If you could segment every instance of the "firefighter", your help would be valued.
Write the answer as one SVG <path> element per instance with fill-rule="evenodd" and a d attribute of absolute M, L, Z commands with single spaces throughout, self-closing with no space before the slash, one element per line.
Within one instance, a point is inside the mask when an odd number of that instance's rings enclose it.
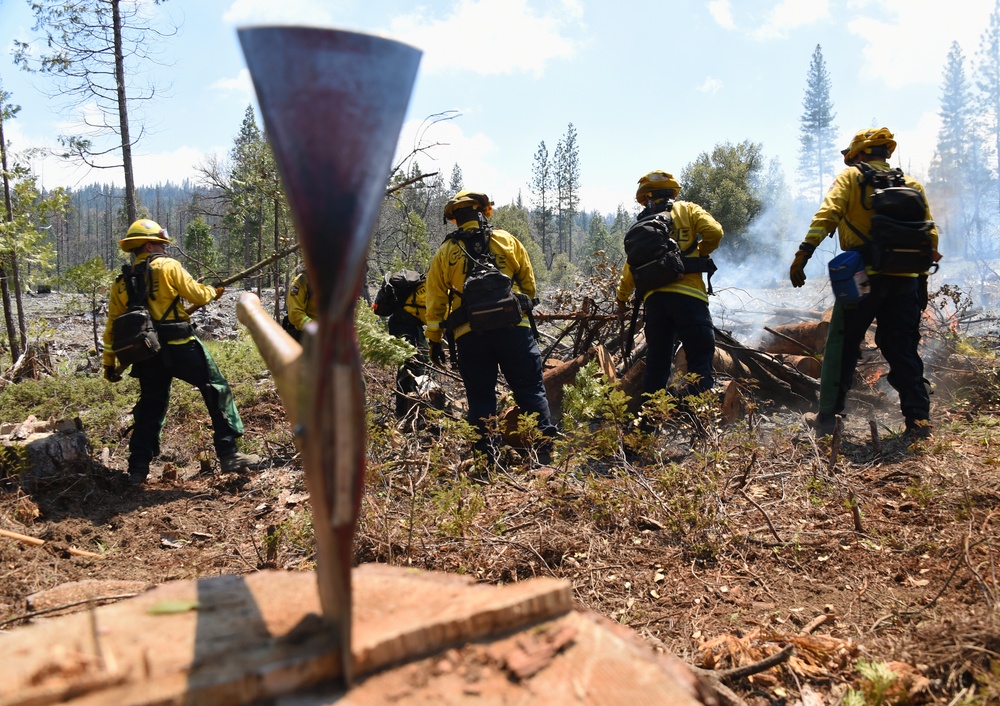
<path fill-rule="evenodd" d="M 898 392 L 907 435 L 912 438 L 925 438 L 931 434 L 929 389 L 918 350 L 920 314 L 926 305 L 926 274 L 921 272 L 881 273 L 869 265 L 866 257 L 866 269 L 870 285 L 870 293 L 857 303 L 846 304 L 835 302 L 822 364 L 819 410 L 804 415 L 806 423 L 822 435 L 832 434 L 836 428 L 838 415 L 842 415 L 860 354 L 860 347 L 870 325 L 877 320 L 876 344 L 889 365 L 888 383 Z M 893 135 L 886 127 L 859 130 L 842 153 L 847 168 L 838 174 L 813 219 L 807 235 L 796 253 L 789 272 L 793 287 L 802 287 L 806 281 L 805 266 L 819 244 L 829 235 L 838 232 L 841 250 L 869 249 L 873 212 L 871 206 L 872 187 L 864 179 L 859 163 L 883 172 L 890 169 L 888 162 L 897 145 Z M 937 230 L 932 226 L 929 232 L 935 262 L 939 258 Z M 905 185 L 924 194 L 923 185 L 906 175 Z M 924 221 L 931 223 L 933 219 L 927 205 Z"/>
<path fill-rule="evenodd" d="M 119 244 L 122 250 L 130 255 L 133 266 L 148 260 L 147 307 L 155 323 L 162 350 L 153 357 L 134 363 L 130 375 L 139 380 L 140 398 L 133 409 L 134 427 L 129 446 L 128 477 L 131 485 L 141 485 L 147 479 L 152 459 L 160 453 L 160 438 L 167 411 L 172 379 L 178 378 L 198 388 L 208 409 L 213 428 L 213 442 L 223 472 L 241 471 L 260 462 L 260 457 L 239 453 L 236 441 L 245 431 L 227 381 L 211 355 L 194 332 L 188 315 L 180 304 L 181 297 L 195 305 L 207 304 L 222 295 L 223 288 L 199 284 L 176 260 L 166 256 L 166 248 L 171 242 L 167 231 L 150 219 L 141 219 L 134 222 Z M 108 318 L 104 333 L 102 361 L 106 380 L 113 383 L 121 379 L 114 350 L 113 321 L 127 310 L 128 296 L 123 277 L 119 277 L 109 295 Z"/>
<path fill-rule="evenodd" d="M 713 363 L 715 348 L 714 326 L 709 310 L 708 295 L 703 272 L 689 270 L 675 281 L 639 294 L 643 297 L 647 351 L 643 387 L 644 393 L 651 394 L 666 389 L 669 381 L 676 340 L 683 344 L 688 373 L 694 375 L 693 381 L 685 384 L 680 396 L 698 394 L 710 390 L 714 384 Z M 669 210 L 673 223 L 673 236 L 687 259 L 700 258 L 703 263 L 718 246 L 723 236 L 723 229 L 716 219 L 698 204 L 674 199 L 682 188 L 672 175 L 663 171 L 652 171 L 639 179 L 635 199 L 643 208 L 636 220 Z M 617 291 L 619 315 L 623 316 L 628 299 L 636 288 L 632 272 L 626 261 Z"/>
<path fill-rule="evenodd" d="M 404 293 L 403 300 L 392 314 L 388 317 L 387 326 L 390 334 L 406 341 L 418 349 L 418 353 L 400 366 L 396 375 L 395 413 L 398 420 L 406 417 L 416 405 L 415 399 L 418 389 L 416 378 L 424 374 L 427 360 L 427 343 L 423 329 L 426 322 L 426 281 L 421 281 L 408 293 Z"/>
<path fill-rule="evenodd" d="M 496 414 L 498 372 L 502 372 L 521 412 L 537 415 L 537 428 L 546 439 L 536 450 L 542 462 L 547 462 L 557 430 L 552 422 L 542 376 L 542 359 L 533 332 L 529 315 L 536 293 L 535 277 L 527 252 L 521 242 L 510 233 L 488 226 L 494 207 L 487 194 L 462 190 L 446 203 L 443 214 L 445 222 L 454 222 L 459 229 L 448 236 L 434 255 L 428 272 L 426 286 L 426 335 L 432 362 L 443 366 L 445 362 L 442 335 L 447 327 L 454 339 L 459 371 L 464 383 L 468 404 L 468 421 L 478 429 L 480 436 L 474 448 L 490 457 L 492 447 L 486 431 L 486 420 Z M 498 269 L 513 281 L 513 291 L 520 302 L 511 321 L 497 328 L 475 330 L 468 314 L 468 302 L 462 302 L 468 275 L 477 262 L 493 261 Z"/>
<path fill-rule="evenodd" d="M 282 322 L 283 329 L 298 341 L 301 340 L 302 331 L 307 323 L 316 317 L 316 305 L 311 296 L 311 291 L 306 273 L 303 271 L 296 275 L 290 284 L 286 298 L 286 315 Z"/>

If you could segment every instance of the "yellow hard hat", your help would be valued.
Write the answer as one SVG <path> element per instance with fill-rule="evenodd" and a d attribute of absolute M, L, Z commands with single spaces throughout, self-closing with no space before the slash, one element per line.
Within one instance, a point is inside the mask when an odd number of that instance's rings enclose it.
<path fill-rule="evenodd" d="M 854 162 L 858 155 L 862 153 L 871 154 L 873 147 L 885 145 L 887 149 L 887 158 L 891 156 L 897 145 L 892 132 L 886 127 L 871 128 L 858 131 L 847 148 L 841 151 L 844 156 L 845 163 L 850 164 Z"/>
<path fill-rule="evenodd" d="M 117 242 L 123 251 L 129 252 L 141 246 L 147 242 L 160 242 L 166 244 L 171 244 L 168 232 L 157 223 L 149 219 L 139 219 L 132 223 L 125 238 Z"/>
<path fill-rule="evenodd" d="M 445 204 L 444 211 L 444 220 L 455 220 L 455 211 L 466 208 L 473 208 L 483 213 L 484 217 L 488 220 L 491 218 L 493 211 L 493 203 L 485 193 L 463 190 L 458 193 Z"/>
<path fill-rule="evenodd" d="M 649 173 L 640 178 L 638 182 L 639 186 L 636 192 L 635 198 L 638 203 L 645 206 L 651 194 L 656 191 L 672 189 L 675 197 L 682 187 L 669 172 L 658 170 Z"/>

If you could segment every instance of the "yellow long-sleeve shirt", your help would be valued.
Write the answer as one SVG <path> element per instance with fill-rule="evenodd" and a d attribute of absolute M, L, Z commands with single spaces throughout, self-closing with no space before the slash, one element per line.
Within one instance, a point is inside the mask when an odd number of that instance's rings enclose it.
<path fill-rule="evenodd" d="M 723 236 L 723 229 L 716 219 L 699 205 L 684 201 L 674 201 L 670 212 L 674 225 L 673 235 L 683 253 L 692 250 L 686 257 L 706 257 L 717 249 Z M 645 293 L 644 298 L 655 292 L 676 292 L 708 302 L 707 290 L 703 274 L 698 271 L 685 274 L 676 281 Z M 626 302 L 635 289 L 635 282 L 629 265 L 625 263 L 616 295 L 619 301 Z M 697 247 L 691 248 L 697 242 Z"/>
<path fill-rule="evenodd" d="M 865 241 L 850 228 L 847 221 L 864 234 L 868 234 L 871 229 L 871 219 L 874 212 L 869 208 L 865 208 L 864 203 L 870 204 L 871 187 L 863 184 L 863 177 L 859 169 L 850 166 L 839 173 L 826 195 L 819 209 L 814 216 L 804 241 L 816 248 L 826 237 L 837 231 L 841 249 L 846 250 L 865 245 Z M 911 177 L 905 176 L 906 185 L 920 191 L 927 202 L 922 184 Z M 887 171 L 890 167 L 885 161 L 870 161 L 869 166 L 880 171 Z M 935 226 L 929 233 L 934 250 L 938 250 L 938 232 Z M 928 204 L 925 220 L 934 221 Z M 917 276 L 904 274 L 899 276 Z"/>
<path fill-rule="evenodd" d="M 303 272 L 298 274 L 292 281 L 286 296 L 286 308 L 289 321 L 297 330 L 302 331 L 307 323 L 316 317 L 316 302 L 311 296 L 307 275 Z"/>
<path fill-rule="evenodd" d="M 448 238 L 441 245 L 433 258 L 428 272 L 426 286 L 426 338 L 433 343 L 441 341 L 444 322 L 450 314 L 461 306 L 461 296 L 469 263 L 462 244 L 457 239 Z M 498 268 L 513 280 L 513 289 L 533 299 L 536 295 L 536 284 L 532 266 L 526 250 L 521 242 L 511 234 L 503 230 L 493 229 L 489 248 L 495 257 Z M 471 329 L 467 323 L 457 327 L 454 332 L 456 340 Z M 531 326 L 526 316 L 521 322 L 520 326 Z"/>
<path fill-rule="evenodd" d="M 199 307 L 216 299 L 216 288 L 199 283 L 189 274 L 177 260 L 166 256 L 158 256 L 150 259 L 148 254 L 142 254 L 136 258 L 134 266 L 148 259 L 151 279 L 147 294 L 147 305 L 151 318 L 159 323 L 178 296 Z M 103 336 L 102 365 L 115 367 L 117 362 L 112 346 L 112 326 L 115 319 L 128 309 L 128 294 L 124 279 L 119 278 L 113 286 L 109 296 L 108 317 Z M 163 322 L 185 322 L 191 319 L 179 302 Z M 190 341 L 192 336 L 168 342 L 175 345 Z"/>

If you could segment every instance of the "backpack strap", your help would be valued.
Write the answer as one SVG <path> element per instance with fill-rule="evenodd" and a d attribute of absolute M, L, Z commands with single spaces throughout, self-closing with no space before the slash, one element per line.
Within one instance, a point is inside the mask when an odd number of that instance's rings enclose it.
<path fill-rule="evenodd" d="M 136 265 L 123 265 L 122 270 L 128 298 L 128 306 L 142 306 L 148 309 L 148 302 L 152 288 L 152 274 L 151 261 L 165 256 L 159 253 L 155 253 Z M 155 323 L 161 324 L 165 322 L 168 316 L 172 313 L 176 314 L 181 297 L 177 295 L 165 312 Z M 144 285 L 141 292 L 133 286 L 135 282 L 133 277 L 142 277 Z M 142 294 L 142 301 L 137 301 Z"/>

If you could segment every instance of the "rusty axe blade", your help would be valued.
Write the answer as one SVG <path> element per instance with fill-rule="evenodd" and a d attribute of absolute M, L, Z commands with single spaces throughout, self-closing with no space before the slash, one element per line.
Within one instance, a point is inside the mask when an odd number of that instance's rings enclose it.
<path fill-rule="evenodd" d="M 259 102 L 265 128 L 284 185 L 317 308 L 317 320 L 308 325 L 303 344 L 298 421 L 303 460 L 312 506 L 317 549 L 317 575 L 323 613 L 338 629 L 345 682 L 351 682 L 351 584 L 352 548 L 363 483 L 365 452 L 365 409 L 354 319 L 371 232 L 379 210 L 420 57 L 418 49 L 393 41 L 359 33 L 302 27 L 256 27 L 239 30 L 239 36 Z"/>

